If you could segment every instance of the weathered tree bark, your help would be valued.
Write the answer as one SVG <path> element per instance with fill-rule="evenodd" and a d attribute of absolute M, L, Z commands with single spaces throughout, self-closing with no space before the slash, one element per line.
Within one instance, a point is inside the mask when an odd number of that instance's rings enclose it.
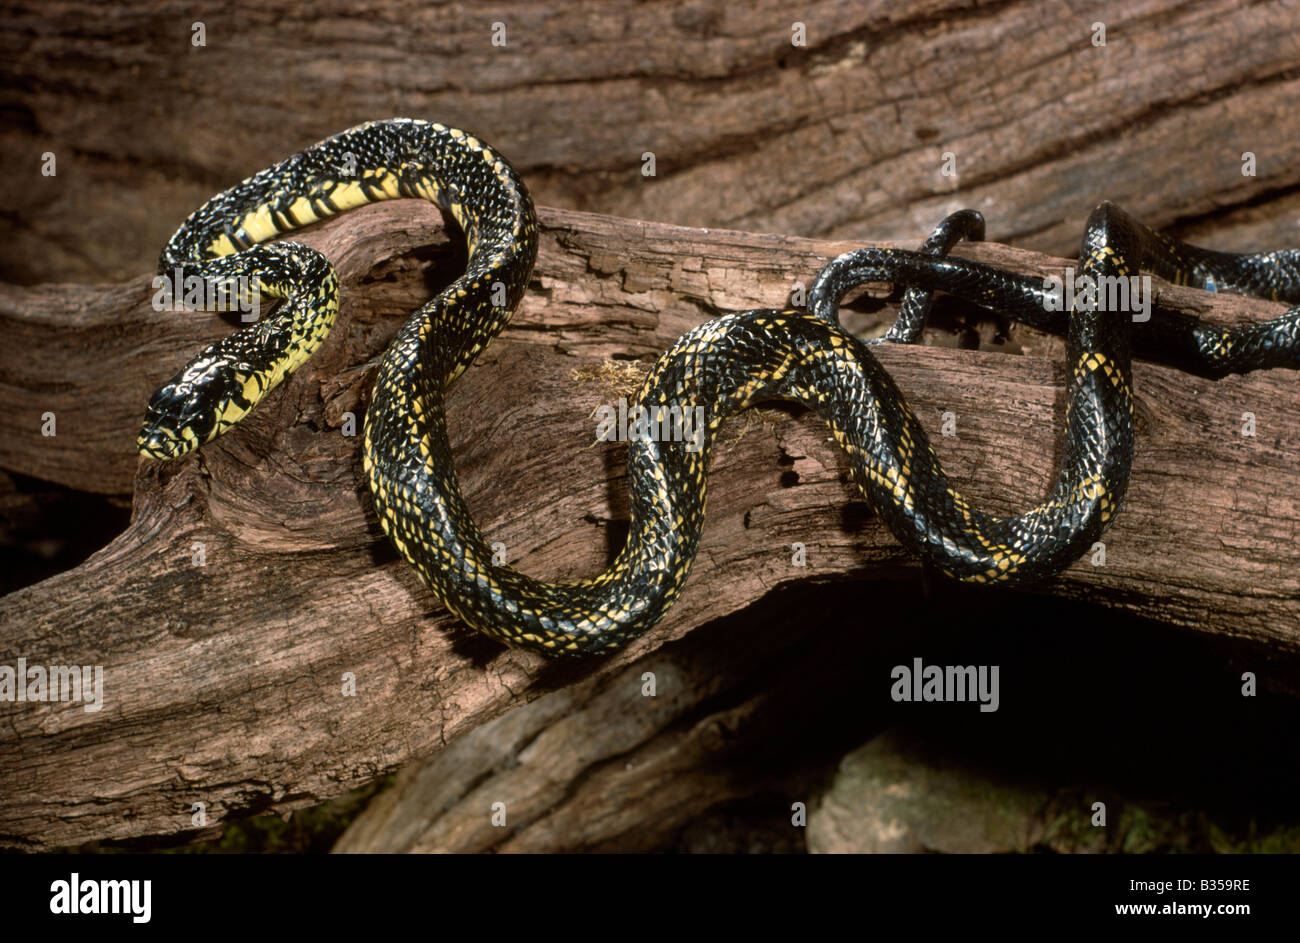
<path fill-rule="evenodd" d="M 209 824 L 251 811 L 292 809 L 319 801 L 444 747 L 512 707 L 582 680 L 597 685 L 658 648 L 796 581 L 881 577 L 919 571 L 847 485 L 847 467 L 815 415 L 767 414 L 760 423 L 737 421 L 714 457 L 709 522 L 690 584 L 663 624 L 621 653 L 588 663 L 552 664 L 461 630 L 380 535 L 359 470 L 359 437 L 341 434 L 349 412 L 360 424 L 376 358 L 409 310 L 453 277 L 461 262 L 426 205 L 405 202 L 357 210 L 302 237 L 335 260 L 344 288 L 340 323 L 324 348 L 236 430 L 175 466 L 136 461 L 132 442 L 149 392 L 228 325 L 217 315 L 155 313 L 147 277 L 125 285 L 0 288 L 1 467 L 94 491 L 135 490 L 129 530 L 79 568 L 5 597 L 0 615 L 0 663 L 104 665 L 105 709 L 89 714 L 74 704 L 2 704 L 0 840 L 11 846 L 40 847 L 191 830 L 193 804 L 204 803 Z M 533 285 L 509 330 L 452 389 L 448 408 L 460 479 L 480 525 L 524 572 L 565 580 L 598 573 L 619 547 L 626 521 L 625 447 L 594 444 L 593 408 L 613 395 L 572 373 L 612 358 L 649 358 L 690 327 L 720 311 L 777 304 L 848 244 L 713 231 L 544 209 L 542 250 Z M 1300 470 L 1300 404 L 1294 371 L 1280 370 L 1212 382 L 1144 363 L 1135 369 L 1139 446 L 1127 506 L 1106 537 L 1106 566 L 1082 560 L 1036 591 L 1083 599 L 1284 652 L 1300 651 Z M 1059 359 L 916 347 L 879 354 L 931 431 L 945 410 L 956 414 L 957 436 L 933 436 L 944 463 L 978 505 L 1010 513 L 1046 494 L 1059 446 L 1064 369 Z M 1163 286 L 1162 304 L 1227 320 L 1270 315 L 1280 306 Z M 1059 271 L 1064 262 L 997 245 L 972 245 L 960 254 L 1024 271 Z M 792 566 L 792 543 L 806 544 L 807 566 Z M 43 413 L 55 413 L 57 435 L 40 435 Z M 1242 436 L 1242 413 L 1254 413 L 1257 435 Z M 356 696 L 343 696 L 346 674 L 355 678 Z"/>
<path fill-rule="evenodd" d="M 1290 133 L 1300 106 L 1296 8 L 1287 2 L 1139 0 L 1099 13 L 1062 0 L 973 4 L 960 0 L 807 3 L 794 12 L 782 0 L 637 3 L 626 0 L 558 6 L 503 0 L 490 8 L 422 0 L 370 0 L 317 7 L 286 0 L 202 10 L 172 0 L 117 3 L 46 0 L 13 8 L 0 26 L 1 147 L 12 159 L 0 181 L 0 278 L 16 282 L 124 280 L 150 267 L 174 226 L 211 194 L 329 134 L 365 120 L 409 114 L 472 129 L 518 165 L 540 203 L 674 223 L 836 238 L 907 240 L 959 205 L 984 209 L 997 240 L 1066 255 L 1077 245 L 1077 225 L 1098 198 L 1112 198 L 1152 223 L 1242 250 L 1293 243 L 1300 202 L 1300 136 Z M 57 177 L 41 176 L 46 153 L 56 156 Z M 646 152 L 655 155 L 655 177 L 643 176 Z M 1246 152 L 1255 157 L 1255 175 L 1242 174 Z M 956 174 L 941 173 L 948 153 Z"/>
<path fill-rule="evenodd" d="M 657 848 L 710 808 L 774 789 L 784 798 L 774 803 L 778 845 L 802 845 L 801 830 L 790 825 L 789 804 L 811 801 L 805 777 L 791 774 L 786 746 L 827 718 L 826 702 L 861 688 L 867 659 L 890 635 L 889 630 L 865 632 L 821 594 L 817 620 L 791 621 L 793 607 L 809 607 L 808 599 L 758 606 L 653 652 L 609 676 L 589 678 L 547 694 L 472 731 L 426 761 L 405 766 L 393 785 L 374 799 L 333 848 L 339 853 L 515 852 L 638 851 Z M 872 707 L 860 703 L 852 727 L 871 724 Z"/>

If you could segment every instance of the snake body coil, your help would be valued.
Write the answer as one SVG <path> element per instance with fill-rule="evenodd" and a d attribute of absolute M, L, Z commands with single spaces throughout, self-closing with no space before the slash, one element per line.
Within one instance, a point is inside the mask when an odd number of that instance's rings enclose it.
<path fill-rule="evenodd" d="M 573 584 L 542 582 L 492 562 L 492 550 L 471 519 L 454 474 L 444 412 L 444 390 L 504 326 L 524 293 L 537 252 L 537 225 L 527 188 L 507 162 L 475 137 L 438 124 L 399 119 L 362 125 L 317 144 L 215 197 L 186 221 L 163 252 L 159 270 L 210 279 L 253 277 L 263 293 L 285 299 L 283 311 L 206 349 L 153 397 L 138 441 L 140 452 L 160 460 L 177 457 L 228 429 L 322 344 L 336 317 L 339 287 L 328 261 L 304 245 L 264 241 L 362 203 L 401 197 L 428 198 L 452 213 L 470 245 L 466 273 L 408 319 L 383 357 L 365 422 L 364 465 L 382 528 L 428 586 L 467 623 L 486 633 L 552 655 L 613 650 L 653 626 L 685 584 L 702 532 L 711 444 L 726 417 L 762 399 L 790 399 L 818 411 L 847 455 L 858 487 L 906 548 L 960 581 L 1013 583 L 1041 579 L 1064 568 L 1092 544 L 1119 510 L 1127 486 L 1134 444 L 1130 348 L 1205 375 L 1300 364 L 1300 306 L 1272 321 L 1225 329 L 1157 310 L 1147 324 L 1132 324 L 1130 314 L 1078 302 L 1053 312 L 1043 280 L 945 256 L 958 237 L 982 238 L 983 219 L 968 210 L 948 218 L 919 252 L 876 248 L 847 253 L 825 267 L 810 292 L 807 310 L 759 310 L 723 315 L 688 332 L 660 357 L 638 398 L 652 415 L 705 415 L 700 443 L 635 437 L 629 444 L 631 519 L 627 543 L 605 573 Z M 847 290 L 866 281 L 907 285 L 902 314 L 885 341 L 916 339 L 935 290 L 946 291 L 1067 337 L 1068 403 L 1061 465 L 1047 500 L 1017 517 L 1000 518 L 971 507 L 947 479 L 917 418 L 867 345 L 839 326 L 836 305 Z M 1233 255 L 1194 248 L 1150 231 L 1110 204 L 1102 204 L 1088 222 L 1079 260 L 1079 276 L 1116 279 L 1146 269 L 1171 280 L 1300 302 L 1300 252 Z"/>

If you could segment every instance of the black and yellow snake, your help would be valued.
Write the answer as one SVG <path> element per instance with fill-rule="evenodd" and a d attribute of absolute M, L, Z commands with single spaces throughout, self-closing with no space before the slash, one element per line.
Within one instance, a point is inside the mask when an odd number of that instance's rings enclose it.
<path fill-rule="evenodd" d="M 846 454 L 858 487 L 904 546 L 953 578 L 976 582 L 1023 582 L 1052 576 L 1089 548 L 1120 509 L 1128 483 L 1134 440 L 1130 348 L 1205 375 L 1300 364 L 1300 306 L 1271 321 L 1226 329 L 1156 309 L 1146 324 L 1099 304 L 1078 302 L 1053 312 L 1043 280 L 946 256 L 957 237 L 982 238 L 983 219 L 969 211 L 948 218 L 919 252 L 879 248 L 856 251 L 833 260 L 816 278 L 805 310 L 767 309 L 722 315 L 685 334 L 660 358 L 639 393 L 642 407 L 683 415 L 704 408 L 702 448 L 687 440 L 637 438 L 629 443 L 631 518 L 627 542 L 609 569 L 593 579 L 570 583 L 543 582 L 492 562 L 493 552 L 467 510 L 454 471 L 444 412 L 444 390 L 506 324 L 525 291 L 537 253 L 537 224 L 528 190 L 505 158 L 468 133 L 425 121 L 398 119 L 364 124 L 320 142 L 214 197 L 187 219 L 163 251 L 159 270 L 210 279 L 252 276 L 263 294 L 285 300 L 278 313 L 207 348 L 152 398 L 138 442 L 139 452 L 157 459 L 173 459 L 226 431 L 318 348 L 335 322 L 338 283 L 325 257 L 301 244 L 266 241 L 357 205 L 400 197 L 425 198 L 450 211 L 469 242 L 467 271 L 406 321 L 381 361 L 364 428 L 364 463 L 381 527 L 430 588 L 466 623 L 493 636 L 550 654 L 582 654 L 615 649 L 653 626 L 684 587 L 703 526 L 710 445 L 726 417 L 762 399 L 794 400 L 819 412 Z M 902 316 L 885 340 L 913 340 L 922 328 L 933 291 L 942 290 L 1068 337 L 1068 401 L 1061 466 L 1047 500 L 1017 517 L 997 518 L 970 506 L 947 479 L 917 418 L 867 345 L 838 325 L 837 304 L 849 288 L 865 282 L 890 282 L 907 287 Z M 1300 251 L 1234 255 L 1199 249 L 1150 231 L 1110 204 L 1101 204 L 1088 222 L 1079 258 L 1079 276 L 1121 278 L 1143 270 L 1180 282 L 1300 302 Z"/>

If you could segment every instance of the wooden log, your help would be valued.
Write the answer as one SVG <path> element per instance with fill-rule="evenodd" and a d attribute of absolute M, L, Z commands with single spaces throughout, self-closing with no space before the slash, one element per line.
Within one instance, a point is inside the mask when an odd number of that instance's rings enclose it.
<path fill-rule="evenodd" d="M 118 287 L 71 286 L 0 290 L 0 317 L 10 342 L 0 354 L 1 467 L 99 491 L 135 490 L 129 529 L 79 568 L 6 596 L 0 609 L 0 663 L 103 665 L 104 710 L 91 714 L 75 704 L 0 704 L 1 842 L 39 849 L 105 838 L 209 831 L 232 816 L 311 805 L 441 749 L 511 708 L 578 681 L 608 679 L 656 649 L 794 582 L 917 574 L 918 568 L 849 488 L 845 464 L 816 416 L 783 413 L 733 422 L 714 458 L 708 526 L 690 583 L 669 616 L 647 636 L 609 658 L 564 665 L 504 647 L 459 628 L 380 535 L 359 469 L 358 437 L 341 434 L 349 412 L 360 423 L 376 357 L 408 311 L 453 276 L 460 262 L 429 207 L 407 202 L 359 209 L 302 237 L 335 260 L 344 286 L 340 323 L 324 348 L 236 430 L 174 466 L 135 461 L 132 442 L 148 392 L 227 326 L 219 316 L 155 313 L 146 277 Z M 523 572 L 563 580 L 592 575 L 609 563 L 626 530 L 625 447 L 595 443 L 591 410 L 612 395 L 572 373 L 613 358 L 648 358 L 716 311 L 777 304 L 848 244 L 677 227 L 544 209 L 542 250 L 532 287 L 511 328 L 452 389 L 448 408 L 458 471 L 475 518 Z M 1213 382 L 1145 363 L 1137 367 L 1138 452 L 1127 506 L 1107 535 L 1106 566 L 1083 560 L 1035 591 L 1088 600 L 1286 653 L 1300 649 L 1300 485 L 1296 371 L 1280 370 Z M 1046 494 L 1059 446 L 1065 368 L 1058 359 L 922 347 L 881 350 L 881 357 L 933 434 L 944 411 L 956 414 L 957 436 L 933 436 L 942 460 L 979 506 L 1011 513 Z M 1162 286 L 1161 304 L 1229 320 L 1275 314 L 1280 306 Z M 962 255 L 1022 270 L 1056 272 L 1066 263 L 1002 245 L 961 246 Z M 40 415 L 56 412 L 58 435 L 40 437 Z M 1255 413 L 1257 435 L 1242 436 L 1242 413 Z M 807 566 L 792 566 L 793 543 L 806 544 Z M 195 803 L 202 803 L 207 827 L 194 825 Z"/>
<path fill-rule="evenodd" d="M 802 851 L 804 831 L 792 824 L 791 803 L 810 805 L 820 776 L 809 776 L 809 745 L 830 729 L 869 730 L 879 722 L 880 699 L 862 695 L 873 687 L 872 666 L 908 623 L 901 612 L 917 607 L 914 593 L 890 595 L 875 587 L 871 631 L 861 631 L 861 594 L 806 584 L 765 596 L 763 602 L 650 653 L 608 677 L 591 677 L 548 693 L 473 730 L 427 760 L 404 767 L 392 786 L 377 795 L 332 848 L 336 853 L 636 852 L 678 847 L 677 834 L 715 807 L 769 793 L 774 846 Z"/>
<path fill-rule="evenodd" d="M 0 143 L 14 161 L 0 179 L 0 279 L 24 283 L 122 281 L 150 268 L 174 227 L 211 194 L 329 134 L 366 120 L 404 114 L 472 129 L 518 165 L 540 203 L 672 223 L 824 237 L 908 240 L 950 210 L 970 204 L 988 213 L 997 240 L 1068 256 L 1078 243 L 1077 223 L 1101 196 L 1190 238 L 1220 231 L 1240 250 L 1293 243 L 1300 202 L 1300 136 L 1289 133 L 1300 104 L 1294 8 L 1286 2 L 1139 0 L 1101 14 L 1058 0 L 973 5 L 959 0 L 865 3 L 820 0 L 793 10 L 779 0 L 759 0 L 740 9 L 710 0 L 668 4 L 607 0 L 598 7 L 544 8 L 524 0 L 504 0 L 485 12 L 472 5 L 383 0 L 310 7 L 288 0 L 196 12 L 183 3 L 136 0 L 107 6 L 88 0 L 50 0 L 12 11 L 0 29 L 0 57 L 7 64 Z M 41 175 L 46 153 L 57 159 L 57 177 Z M 656 155 L 655 177 L 642 175 L 646 152 Z M 1255 155 L 1254 176 L 1242 173 L 1245 152 Z"/>

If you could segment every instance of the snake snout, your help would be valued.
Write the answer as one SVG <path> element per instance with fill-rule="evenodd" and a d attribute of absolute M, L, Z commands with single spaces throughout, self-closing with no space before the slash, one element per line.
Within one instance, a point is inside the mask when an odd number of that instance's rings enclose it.
<path fill-rule="evenodd" d="M 183 439 L 178 438 L 164 430 L 156 429 L 145 426 L 139 435 L 137 441 L 137 449 L 140 454 L 157 460 L 164 461 L 178 458 L 193 448 L 192 444 Z"/>

